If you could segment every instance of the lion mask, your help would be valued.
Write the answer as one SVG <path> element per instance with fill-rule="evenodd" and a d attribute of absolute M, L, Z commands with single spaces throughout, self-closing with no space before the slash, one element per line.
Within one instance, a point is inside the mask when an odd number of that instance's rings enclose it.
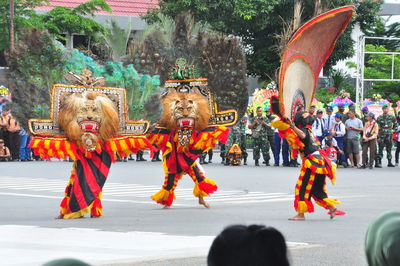
<path fill-rule="evenodd" d="M 207 99 L 203 96 L 197 93 L 189 93 L 173 92 L 166 95 L 163 100 L 163 111 L 161 121 L 161 125 L 171 130 L 182 128 L 193 128 L 198 131 L 205 129 L 208 125 L 210 117 L 210 112 Z"/>
<path fill-rule="evenodd" d="M 97 140 L 105 141 L 117 134 L 119 127 L 119 121 L 118 114 L 112 101 L 106 96 L 100 93 L 90 92 L 85 92 L 81 94 L 77 93 L 72 95 L 65 99 L 62 104 L 60 110 L 58 120 L 60 127 L 64 132 L 66 136 L 69 140 L 83 145 L 86 150 L 93 150 L 97 144 Z"/>

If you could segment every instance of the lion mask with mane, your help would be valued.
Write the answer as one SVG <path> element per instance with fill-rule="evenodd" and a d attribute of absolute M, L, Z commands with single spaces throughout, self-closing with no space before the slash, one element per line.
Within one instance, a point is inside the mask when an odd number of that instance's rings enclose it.
<path fill-rule="evenodd" d="M 207 99 L 203 96 L 198 93 L 191 92 L 191 93 L 172 92 L 166 95 L 163 100 L 163 111 L 161 121 L 161 125 L 171 130 L 174 130 L 185 127 L 189 128 L 193 128 L 198 131 L 200 131 L 208 127 L 210 116 L 210 112 Z"/>
<path fill-rule="evenodd" d="M 66 136 L 69 140 L 78 144 L 82 144 L 86 150 L 93 150 L 96 146 L 99 140 L 104 142 L 113 137 L 119 131 L 119 121 L 118 114 L 112 101 L 106 96 L 100 93 L 90 92 L 81 93 L 74 94 L 65 99 L 61 106 L 58 119 L 60 127 L 64 132 Z"/>

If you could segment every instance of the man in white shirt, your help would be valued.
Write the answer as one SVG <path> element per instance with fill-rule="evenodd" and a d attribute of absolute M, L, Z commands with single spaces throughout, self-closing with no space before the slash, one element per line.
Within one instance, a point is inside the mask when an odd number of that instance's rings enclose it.
<path fill-rule="evenodd" d="M 345 126 L 341 120 L 342 118 L 342 114 L 340 113 L 336 113 L 335 116 L 335 123 L 333 124 L 332 131 L 332 135 L 336 141 L 338 146 L 340 150 L 344 151 L 345 146 L 344 143 L 344 136 L 346 132 Z M 338 157 L 338 164 L 345 166 L 343 167 L 347 167 L 347 159 L 345 155 L 346 154 L 340 154 Z"/>
<path fill-rule="evenodd" d="M 322 110 L 318 110 L 317 113 L 316 118 L 312 126 L 312 130 L 314 134 L 318 139 L 319 142 L 321 143 L 324 137 L 324 130 L 325 132 L 324 122 L 322 116 L 323 116 L 323 112 Z"/>
<path fill-rule="evenodd" d="M 327 106 L 326 109 L 326 113 L 323 117 L 324 123 L 324 125 L 326 132 L 332 132 L 333 125 L 335 122 L 335 116 L 333 114 L 333 110 L 332 106 Z"/>

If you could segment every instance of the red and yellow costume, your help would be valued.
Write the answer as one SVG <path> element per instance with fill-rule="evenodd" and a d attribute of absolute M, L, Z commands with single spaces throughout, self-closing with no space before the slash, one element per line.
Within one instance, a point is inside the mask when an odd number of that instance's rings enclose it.
<path fill-rule="evenodd" d="M 74 160 L 73 167 L 69 181 L 65 190 L 64 197 L 60 205 L 60 213 L 64 219 L 70 219 L 82 217 L 90 211 L 91 216 L 103 216 L 101 201 L 102 195 L 102 189 L 107 179 L 111 164 L 116 160 L 117 153 L 121 158 L 138 151 L 150 148 L 151 146 L 145 136 L 130 136 L 116 137 L 109 140 L 104 143 L 99 142 L 95 150 L 90 152 L 86 151 L 82 146 L 68 140 L 64 137 L 32 137 L 31 146 L 35 154 L 45 159 L 49 159 L 53 157 L 60 159 L 70 158 Z"/>
<path fill-rule="evenodd" d="M 205 197 L 217 190 L 217 186 L 214 181 L 205 177 L 203 172 L 199 168 L 196 161 L 202 153 L 214 148 L 217 142 L 225 143 L 229 135 L 229 130 L 227 127 L 220 126 L 216 127 L 209 127 L 199 132 L 193 130 L 190 139 L 185 146 L 180 144 L 178 131 L 160 127 L 156 128 L 150 133 L 148 137 L 151 143 L 156 145 L 162 150 L 163 156 L 163 165 L 165 176 L 165 180 L 161 190 L 151 197 L 158 203 L 167 206 L 171 206 L 175 196 L 174 191 L 178 182 L 184 174 L 188 174 L 192 178 L 195 183 L 193 193 L 195 197 Z"/>
<path fill-rule="evenodd" d="M 309 126 L 302 127 L 299 129 L 305 133 L 305 140 L 300 139 L 290 126 L 286 123 L 280 120 L 276 120 L 271 123 L 273 127 L 277 128 L 279 133 L 282 138 L 286 138 L 289 144 L 291 145 L 294 152 L 293 157 L 298 152 L 301 154 L 302 162 L 300 172 L 295 188 L 295 192 L 294 209 L 300 214 L 307 212 L 314 212 L 314 206 L 311 199 L 314 199 L 317 204 L 326 209 L 335 208 L 335 204 L 339 204 L 339 201 L 327 198 L 325 177 L 327 177 L 331 180 L 332 184 L 335 184 L 336 178 L 336 164 L 331 161 L 323 150 L 319 148 Z"/>

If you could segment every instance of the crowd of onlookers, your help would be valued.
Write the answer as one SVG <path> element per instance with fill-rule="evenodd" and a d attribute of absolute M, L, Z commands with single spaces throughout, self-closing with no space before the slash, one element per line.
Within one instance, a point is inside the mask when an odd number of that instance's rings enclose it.
<path fill-rule="evenodd" d="M 381 168 L 385 149 L 388 162 L 387 167 L 393 167 L 398 166 L 399 162 L 400 146 L 400 110 L 394 115 L 389 114 L 389 106 L 382 106 L 382 115 L 375 117 L 374 113 L 369 111 L 367 107 L 362 108 L 361 116 L 357 114 L 353 104 L 346 113 L 344 106 L 338 106 L 338 111 L 334 114 L 332 106 L 326 106 L 325 111 L 312 106 L 309 111 L 310 115 L 314 117 L 314 121 L 311 129 L 317 141 L 318 145 L 339 165 L 346 167 L 368 168 L 373 169 L 374 167 Z M 259 161 L 262 155 L 265 165 L 270 166 L 270 150 L 272 150 L 274 162 L 274 166 L 280 166 L 280 158 L 283 161 L 282 166 L 298 166 L 297 159 L 290 156 L 290 147 L 286 140 L 281 138 L 277 130 L 272 127 L 270 122 L 277 118 L 268 111 L 264 116 L 261 106 L 254 116 L 250 117 L 247 123 L 240 122 L 233 127 L 230 134 L 236 134 L 249 135 L 249 131 L 245 132 L 246 127 L 251 130 L 251 137 L 253 148 L 253 157 L 255 161 L 255 165 L 259 167 Z M 237 144 L 245 151 L 246 146 L 241 137 L 234 136 L 235 142 L 228 145 Z M 392 160 L 393 146 L 396 147 L 394 165 Z M 242 130 L 236 129 L 240 125 L 242 125 Z M 243 164 L 247 164 L 246 156 Z M 227 146 L 226 150 L 231 149 Z"/>
<path fill-rule="evenodd" d="M 356 113 L 354 106 L 350 106 L 346 113 L 344 107 L 340 106 L 335 114 L 331 106 L 327 106 L 324 111 L 311 106 L 309 112 L 315 119 L 311 129 L 323 150 L 339 165 L 350 167 L 365 168 L 382 167 L 383 152 L 385 149 L 389 167 L 398 166 L 400 151 L 400 110 L 394 115 L 390 115 L 388 106 L 382 106 L 383 114 L 377 117 L 366 107 L 362 108 L 361 116 Z M 232 127 L 227 145 L 221 145 L 221 151 L 222 163 L 229 164 L 229 152 L 234 143 L 241 148 L 241 155 L 247 165 L 247 138 L 250 133 L 253 150 L 253 157 L 256 166 L 260 165 L 261 157 L 265 165 L 269 166 L 272 158 L 274 166 L 298 166 L 299 164 L 296 158 L 290 158 L 290 147 L 286 140 L 280 137 L 278 131 L 271 126 L 270 122 L 277 118 L 268 111 L 264 115 L 262 109 L 258 108 L 256 114 L 248 119 L 247 117 L 242 118 L 236 125 Z M 29 147 L 30 137 L 29 132 L 22 128 L 17 120 L 8 109 L 2 109 L 0 116 L 0 161 L 22 161 L 41 160 L 33 154 Z M 212 162 L 212 150 L 200 157 L 200 163 Z M 143 152 L 139 152 L 136 156 L 136 161 L 146 161 L 143 156 Z M 153 154 L 152 161 L 161 161 L 159 151 Z M 392 160 L 392 146 L 396 147 L 394 164 Z M 120 161 L 134 160 L 133 156 L 126 158 L 121 158 Z M 208 154 L 208 161 L 205 159 Z M 269 155 L 272 150 L 272 156 Z"/>
<path fill-rule="evenodd" d="M 29 144 L 30 138 L 29 133 L 22 128 L 16 118 L 12 115 L 11 110 L 7 109 L 3 109 L 0 114 L 0 161 L 28 161 L 32 160 L 31 155 L 31 149 L 29 148 Z"/>
<path fill-rule="evenodd" d="M 322 148 L 332 153 L 332 158 L 340 165 L 347 167 L 368 168 L 373 169 L 373 167 L 382 168 L 383 151 L 386 150 L 386 155 L 388 162 L 387 166 L 390 167 L 398 166 L 400 149 L 400 111 L 395 115 L 389 114 L 389 106 L 383 105 L 381 116 L 375 117 L 374 113 L 369 111 L 367 107 L 362 107 L 361 117 L 356 113 L 354 106 L 350 106 L 348 112 L 344 114 L 344 107 L 339 107 L 337 112 L 334 115 L 332 106 L 327 106 L 324 115 L 322 110 L 317 110 L 314 123 L 312 129 L 320 143 Z M 393 164 L 392 157 L 392 151 L 393 143 L 396 147 L 395 156 L 395 164 Z M 314 115 L 314 110 L 310 109 L 310 114 Z"/>

